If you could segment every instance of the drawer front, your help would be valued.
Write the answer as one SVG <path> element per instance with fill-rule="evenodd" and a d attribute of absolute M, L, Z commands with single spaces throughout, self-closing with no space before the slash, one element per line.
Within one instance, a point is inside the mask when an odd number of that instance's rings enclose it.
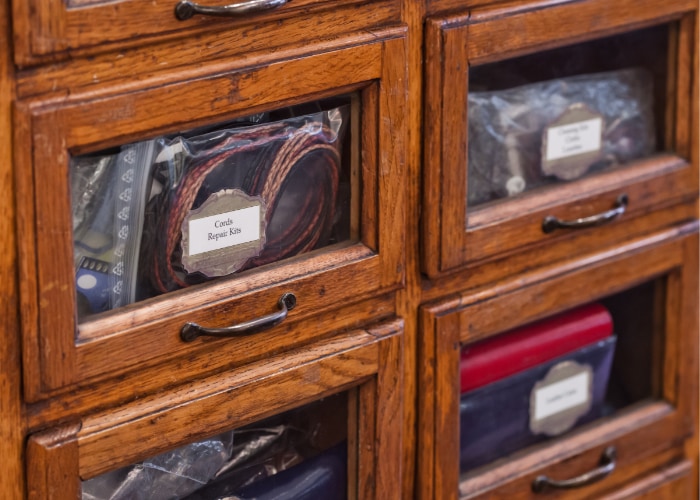
<path fill-rule="evenodd" d="M 584 3 L 565 2 L 543 9 L 537 3 L 478 8 L 463 17 L 437 18 L 427 22 L 426 95 L 425 122 L 438 125 L 426 129 L 424 165 L 423 270 L 432 277 L 536 246 L 546 246 L 549 254 L 556 255 L 556 243 L 579 233 L 598 231 L 597 226 L 611 224 L 610 241 L 626 231 L 624 222 L 697 195 L 697 161 L 691 139 L 695 15 L 690 1 L 628 5 L 592 0 Z M 593 54 L 613 51 L 621 56 L 603 62 Z M 638 48 L 648 42 L 658 52 L 652 55 Z"/>
<path fill-rule="evenodd" d="M 13 2 L 15 41 L 15 60 L 20 65 L 33 65 L 40 61 L 66 59 L 70 53 L 84 52 L 95 53 L 111 48 L 140 45 L 152 40 L 180 40 L 189 35 L 200 37 L 209 33 L 230 31 L 237 34 L 237 44 L 248 48 L 258 32 L 266 32 L 270 49 L 282 38 L 288 43 L 305 36 L 302 30 L 313 30 L 315 35 L 349 32 L 354 28 L 377 26 L 383 16 L 397 21 L 399 17 L 399 5 L 394 0 L 379 3 L 375 14 L 359 15 L 358 20 L 364 18 L 362 22 L 345 23 L 343 19 L 357 11 L 357 1 L 300 0 L 291 3 L 285 0 L 263 0 L 259 2 L 229 2 L 225 0 L 213 0 L 205 2 L 191 2 L 187 0 L 157 0 L 146 3 L 135 0 L 104 1 L 80 0 L 31 0 Z M 307 23 L 309 18 L 314 18 L 314 28 Z M 217 45 L 216 40 L 208 40 L 208 44 Z M 180 44 L 198 43 L 197 39 Z M 214 13 L 204 13 L 209 7 Z M 217 9 L 230 15 L 223 15 Z"/>
<path fill-rule="evenodd" d="M 284 355 L 278 355 L 227 374 L 187 385 L 163 395 L 146 398 L 134 404 L 85 417 L 80 422 L 30 436 L 27 448 L 28 498 L 39 500 L 77 498 L 82 490 L 93 491 L 110 484 L 106 479 L 111 472 L 111 484 L 124 488 L 138 486 L 142 492 L 157 486 L 164 489 L 180 486 L 180 492 L 214 496 L 211 490 L 196 491 L 205 484 L 211 489 L 216 471 L 223 473 L 223 464 L 245 456 L 245 449 L 258 454 L 260 462 L 244 461 L 249 473 L 229 471 L 227 482 L 231 487 L 262 471 L 254 466 L 267 464 L 279 468 L 302 460 L 301 467 L 318 452 L 335 449 L 343 442 L 347 452 L 334 453 L 333 460 L 340 465 L 315 474 L 319 482 L 337 483 L 341 480 L 348 485 L 328 484 L 334 491 L 346 489 L 350 498 L 399 498 L 395 485 L 400 483 L 401 430 L 391 420 L 402 411 L 400 381 L 403 368 L 401 322 L 393 322 L 376 326 L 366 331 L 353 331 Z M 153 466 L 166 473 L 155 482 L 142 478 Z M 178 476 L 177 471 L 190 473 L 178 475 L 196 479 L 197 484 L 172 483 Z M 115 484 L 115 471 L 123 466 L 130 475 Z M 265 441 L 282 448 L 266 459 Z M 179 494 L 168 498 L 184 498 Z M 195 455 L 199 461 L 189 461 Z M 320 464 L 330 468 L 332 463 Z"/>
<path fill-rule="evenodd" d="M 378 40 L 317 55 L 279 61 L 258 68 L 213 75 L 186 82 L 105 97 L 44 106 L 24 105 L 18 119 L 25 124 L 17 150 L 34 151 L 20 160 L 18 190 L 22 193 L 24 273 L 38 278 L 23 283 L 27 398 L 31 401 L 43 394 L 98 378 L 215 348 L 208 337 L 195 338 L 182 329 L 189 322 L 213 329 L 245 324 L 234 329 L 235 358 L 242 363 L 249 355 L 249 320 L 260 326 L 282 325 L 274 330 L 274 350 L 297 344 L 324 329 L 311 318 L 393 290 L 403 283 L 404 186 L 386 181 L 403 176 L 405 127 L 402 117 L 405 104 L 404 41 L 399 30 Z M 319 112 L 314 104 L 310 115 L 241 129 L 218 128 L 216 132 L 238 152 L 268 139 L 268 127 L 283 129 L 281 147 L 251 149 L 260 162 L 244 165 L 272 165 L 259 191 L 220 182 L 212 192 L 237 191 L 239 200 L 254 198 L 260 227 L 255 258 L 243 257 L 246 246 L 231 246 L 244 263 L 232 275 L 207 269 L 187 264 L 177 248 L 185 248 L 184 219 L 193 217 L 188 228 L 209 220 L 192 209 L 182 221 L 176 208 L 198 189 L 201 194 L 211 178 L 209 173 L 202 184 L 188 184 L 195 176 L 170 177 L 166 198 L 174 200 L 150 209 L 154 190 L 146 202 L 143 235 L 131 273 L 136 283 L 142 283 L 133 271 L 149 273 L 148 294 L 140 286 L 127 302 L 137 302 L 115 309 L 118 300 L 95 307 L 96 296 L 88 290 L 100 290 L 99 257 L 74 262 L 87 246 L 91 249 L 100 245 L 80 238 L 70 211 L 81 204 L 70 200 L 89 191 L 71 188 L 68 181 L 87 157 L 96 173 L 103 157 L 96 163 L 89 154 L 156 137 L 166 134 L 252 115 L 299 109 L 298 103 L 330 104 L 330 111 Z M 306 152 L 295 150 L 340 121 L 345 124 L 344 154 L 333 150 L 332 143 L 319 143 Z M 330 154 L 342 167 L 331 190 L 314 191 L 325 178 L 302 177 L 317 167 L 328 171 Z M 156 157 L 181 154 L 180 148 L 196 148 L 197 141 L 178 137 Z M 264 259 L 266 251 L 283 249 L 287 233 L 311 242 L 303 247 L 293 243 L 285 255 Z M 123 146 L 113 165 L 129 165 L 128 157 L 141 146 Z M 202 237 L 195 229 L 191 240 L 213 244 L 205 237 L 231 228 L 205 229 Z M 110 262 L 102 261 L 107 273 L 118 274 L 120 255 L 129 253 L 128 247 Z M 320 239 L 307 240 L 319 227 L 318 219 L 332 230 Z M 218 250 L 207 247 L 201 255 L 190 248 L 188 258 L 215 256 Z M 312 214 L 307 222 L 283 222 L 290 214 Z M 159 295 L 198 282 L 197 275 L 206 274 L 220 278 Z M 330 198 L 343 205 L 333 214 L 324 202 Z M 346 316 L 347 325 L 368 319 L 352 314 Z M 193 164 L 204 169 L 220 160 L 213 159 Z M 306 139 L 294 139 L 299 130 L 311 130 Z M 212 212 L 238 215 L 237 207 Z M 116 196 L 111 213 L 121 217 Z M 297 165 L 286 171 L 273 165 Z M 137 163 L 136 174 L 150 163 Z M 230 160 L 245 164 L 249 156 Z M 157 258 L 159 244 L 166 257 Z M 211 131 L 195 137 L 210 139 Z M 333 107 L 339 95 L 343 107 Z M 252 142 L 243 135 L 255 131 Z M 257 168 L 252 181 L 262 178 Z M 160 182 L 159 174 L 153 174 L 153 183 Z M 121 232 L 110 241 L 121 242 Z M 320 123 L 308 117 L 324 116 Z M 306 125 L 294 127 L 300 118 Z M 270 194 L 281 198 L 271 203 Z"/>
<path fill-rule="evenodd" d="M 604 497 L 606 500 L 634 498 L 644 500 L 658 499 L 663 500 L 668 500 L 693 497 L 693 466 L 691 462 L 685 460 L 653 472 L 615 492 Z"/>
<path fill-rule="evenodd" d="M 580 490 L 582 499 L 620 485 L 670 458 L 662 455 L 674 444 L 679 444 L 693 432 L 694 399 L 686 388 L 696 385 L 696 370 L 692 354 L 697 345 L 697 235 L 682 235 L 696 224 L 633 241 L 610 252 L 573 260 L 551 273 L 529 272 L 495 290 L 467 292 L 455 298 L 421 308 L 420 366 L 425 367 L 419 378 L 418 484 L 421 498 L 493 497 L 530 498 L 533 479 L 539 474 L 562 480 L 607 465 L 601 453 L 612 445 L 618 466 L 614 474 L 598 473 L 604 480 Z M 612 323 L 606 341 L 593 340 L 591 327 L 577 318 L 591 307 L 601 308 Z M 589 340 L 577 348 L 562 336 L 567 330 Z M 543 344 L 556 331 L 556 343 Z M 521 351 L 537 341 L 537 350 Z M 551 397 L 563 404 L 539 402 Z M 558 396 L 560 388 L 573 400 Z M 511 363 L 529 363 L 516 370 Z M 544 351 L 552 353 L 548 358 L 538 358 Z M 501 377 L 478 380 L 502 372 Z M 587 383 L 578 375 L 589 373 Z M 551 467 L 550 472 L 540 472 L 543 466 Z M 577 394 L 590 395 L 579 401 Z"/>

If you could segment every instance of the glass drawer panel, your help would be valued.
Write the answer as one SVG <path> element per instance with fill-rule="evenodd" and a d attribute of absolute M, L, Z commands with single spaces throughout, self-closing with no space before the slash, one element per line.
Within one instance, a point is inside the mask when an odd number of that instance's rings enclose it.
<path fill-rule="evenodd" d="M 74 249 L 78 314 L 80 318 L 220 277 L 229 276 L 335 244 L 357 242 L 358 194 L 352 180 L 357 178 L 359 139 L 351 117 L 359 117 L 359 100 L 355 95 L 262 113 L 215 126 L 167 135 L 92 154 L 74 156 L 70 162 Z"/>
<path fill-rule="evenodd" d="M 28 499 L 46 499 L 162 499 L 287 498 L 344 498 L 361 499 L 393 494 L 401 483 L 402 425 L 396 425 L 396 415 L 403 415 L 403 322 L 399 319 L 360 330 L 338 332 L 310 345 L 282 353 L 276 353 L 252 363 L 141 396 L 120 404 L 76 413 L 64 420 L 52 413 L 51 420 L 35 427 L 26 444 Z"/>
<path fill-rule="evenodd" d="M 673 144 L 665 144 L 665 117 L 668 74 L 669 26 L 663 25 L 601 39 L 473 67 L 469 73 L 468 116 L 468 205 L 473 208 L 495 200 L 513 197 L 553 183 L 572 181 L 593 173 L 615 169 L 636 160 L 648 157 L 658 151 L 668 151 Z"/>
<path fill-rule="evenodd" d="M 695 360 L 683 352 L 697 352 L 698 251 L 697 223 L 691 223 L 548 268 L 521 274 L 517 279 L 500 281 L 496 290 L 473 289 L 422 309 L 423 332 L 418 347 L 420 367 L 418 487 L 422 495 L 438 498 L 476 497 L 511 494 L 536 495 L 532 488 L 537 474 L 553 474 L 555 478 L 577 476 L 608 459 L 607 448 L 617 448 L 617 471 L 580 494 L 589 498 L 658 465 L 666 452 L 690 435 L 694 401 L 682 388 L 696 379 Z"/>
<path fill-rule="evenodd" d="M 168 499 L 209 500 L 229 498 L 275 498 L 283 492 L 286 499 L 303 498 L 310 494 L 320 498 L 347 499 L 348 484 L 347 427 L 347 394 L 343 393 L 255 423 L 182 446 L 82 482 L 82 500 L 152 499 Z"/>
<path fill-rule="evenodd" d="M 521 450 L 528 446 L 560 436 L 638 402 L 659 396 L 658 389 L 661 385 L 658 354 L 654 352 L 654 346 L 663 345 L 663 334 L 664 312 L 658 305 L 663 302 L 664 279 L 660 278 L 603 299 L 599 302 L 579 307 L 476 343 L 463 345 L 460 364 L 461 393 L 460 402 L 460 470 L 465 473 Z"/>

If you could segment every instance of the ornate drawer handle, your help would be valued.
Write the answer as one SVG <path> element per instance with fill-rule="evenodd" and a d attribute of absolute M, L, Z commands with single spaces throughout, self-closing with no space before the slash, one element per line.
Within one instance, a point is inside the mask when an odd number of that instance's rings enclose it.
<path fill-rule="evenodd" d="M 286 4 L 288 0 L 251 0 L 219 7 L 207 6 L 202 5 L 186 0 L 182 0 L 175 6 L 175 14 L 177 18 L 182 21 L 189 19 L 196 14 L 214 16 L 233 17 L 247 14 L 260 12 L 276 8 Z"/>
<path fill-rule="evenodd" d="M 614 208 L 605 212 L 591 216 L 568 221 L 561 220 L 553 216 L 549 216 L 545 217 L 542 223 L 542 229 L 544 233 L 550 233 L 557 229 L 580 229 L 598 226 L 611 222 L 625 213 L 629 201 L 627 194 L 622 194 L 617 199 Z"/>
<path fill-rule="evenodd" d="M 190 342 L 195 340 L 198 336 L 232 337 L 252 334 L 274 326 L 283 321 L 287 316 L 288 312 L 296 306 L 296 296 L 292 293 L 285 293 L 280 298 L 278 302 L 279 311 L 274 313 L 228 327 L 220 328 L 209 328 L 193 323 L 188 322 L 182 327 L 180 337 L 185 342 Z"/>
<path fill-rule="evenodd" d="M 616 466 L 616 451 L 615 447 L 611 446 L 605 449 L 601 458 L 599 467 L 577 477 L 565 480 L 553 480 L 546 476 L 539 476 L 532 482 L 532 490 L 536 493 L 543 492 L 546 488 L 561 489 L 574 489 L 592 484 L 603 479 L 613 472 Z"/>

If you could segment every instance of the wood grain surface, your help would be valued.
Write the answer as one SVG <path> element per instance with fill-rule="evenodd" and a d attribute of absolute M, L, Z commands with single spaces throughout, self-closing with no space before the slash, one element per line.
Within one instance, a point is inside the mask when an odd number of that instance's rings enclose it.
<path fill-rule="evenodd" d="M 546 498 L 673 499 L 698 497 L 698 277 L 699 105 L 697 0 L 294 0 L 277 9 L 230 20 L 200 16 L 181 22 L 172 14 L 176 0 L 0 0 L 0 213 L 0 316 L 4 331 L 0 351 L 0 499 L 74 499 L 80 497 L 80 481 L 177 445 L 339 393 L 346 393 L 350 499 L 534 498 L 530 484 L 539 473 L 563 480 L 593 469 L 608 444 L 618 448 L 618 469 L 602 482 L 564 494 L 549 491 Z M 265 111 L 347 94 L 353 95 L 352 232 L 356 239 L 236 277 L 177 292 L 76 322 L 68 167 L 70 156 Z M 477 67 L 658 27 L 667 26 L 667 54 L 626 50 L 630 64 L 652 68 L 659 153 L 624 167 L 526 194 L 510 201 L 467 208 L 467 96 Z M 637 347 L 627 341 L 623 360 L 647 356 L 640 401 L 568 434 L 459 475 L 458 355 L 462 346 L 586 302 L 636 287 L 653 282 L 650 332 Z M 178 332 L 186 320 L 221 327 L 273 312 L 282 292 L 295 292 L 298 306 L 276 327 L 249 337 L 181 342 Z M 540 224 L 547 214 L 570 220 L 608 210 L 622 192 L 630 197 L 627 213 L 611 225 L 543 235 Z M 229 0 L 207 0 L 208 5 L 225 6 Z M 629 368 L 627 377 L 639 375 L 643 367 Z"/>
<path fill-rule="evenodd" d="M 13 136 L 12 109 L 15 92 L 14 71 L 9 52 L 5 47 L 9 47 L 11 38 L 9 23 L 10 1 L 0 0 L 0 66 L 0 190 L 3 194 L 0 198 L 0 235 L 0 329 L 0 406 L 0 454 L 4 468 L 0 476 L 0 498 L 23 498 L 25 488 L 23 467 L 24 425 L 21 392 L 20 338 L 18 317 L 17 280 L 16 226 L 14 196 L 14 170 L 12 140 Z"/>

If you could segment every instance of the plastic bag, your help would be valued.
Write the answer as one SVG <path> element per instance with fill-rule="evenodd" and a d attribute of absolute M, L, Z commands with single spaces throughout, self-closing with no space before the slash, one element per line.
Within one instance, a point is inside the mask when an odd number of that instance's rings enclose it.
<path fill-rule="evenodd" d="M 73 212 L 74 255 L 76 267 L 76 284 L 79 317 L 127 305 L 135 300 L 138 276 L 137 271 L 143 227 L 143 216 L 150 179 L 150 168 L 154 154 L 155 141 L 146 141 L 123 146 L 118 152 L 94 157 L 77 157 L 71 160 L 71 181 Z"/>
<path fill-rule="evenodd" d="M 103 474 L 82 483 L 82 500 L 156 500 L 216 498 L 220 494 L 240 489 L 286 470 L 317 454 L 315 438 L 320 431 L 321 424 L 308 417 L 306 407 L 269 418 L 257 425 L 252 425 L 231 431 L 160 454 L 133 465 Z M 293 425 L 294 420 L 304 422 L 301 428 Z"/>
<path fill-rule="evenodd" d="M 468 148 L 468 206 L 514 195 L 557 180 L 543 172 L 543 145 L 546 129 L 574 106 L 580 106 L 602 117 L 600 153 L 584 170 L 593 172 L 652 154 L 655 149 L 655 137 L 651 75 L 641 67 L 603 73 L 584 75 L 536 83 L 504 90 L 484 92 L 470 92 L 468 96 L 469 143 Z"/>
<path fill-rule="evenodd" d="M 236 261 L 225 273 L 240 271 L 273 262 L 329 244 L 333 226 L 338 217 L 337 213 L 342 139 L 349 111 L 346 106 L 326 111 L 248 127 L 223 129 L 190 138 L 179 137 L 161 141 L 161 147 L 169 151 L 154 173 L 157 194 L 150 200 L 146 213 L 145 242 L 141 266 L 153 289 L 152 294 L 167 292 L 225 274 L 187 269 L 183 259 L 194 253 L 183 247 L 183 223 L 215 195 L 227 196 L 233 192 L 259 200 L 264 226 L 260 249 L 237 263 L 235 254 L 238 250 L 234 244 L 223 250 L 235 256 L 228 260 Z"/>
<path fill-rule="evenodd" d="M 233 432 L 228 432 L 207 440 L 190 444 L 153 457 L 139 464 L 101 475 L 82 483 L 82 500 L 169 500 L 175 498 L 182 498 L 206 485 L 221 467 L 230 457 L 233 444 Z"/>

